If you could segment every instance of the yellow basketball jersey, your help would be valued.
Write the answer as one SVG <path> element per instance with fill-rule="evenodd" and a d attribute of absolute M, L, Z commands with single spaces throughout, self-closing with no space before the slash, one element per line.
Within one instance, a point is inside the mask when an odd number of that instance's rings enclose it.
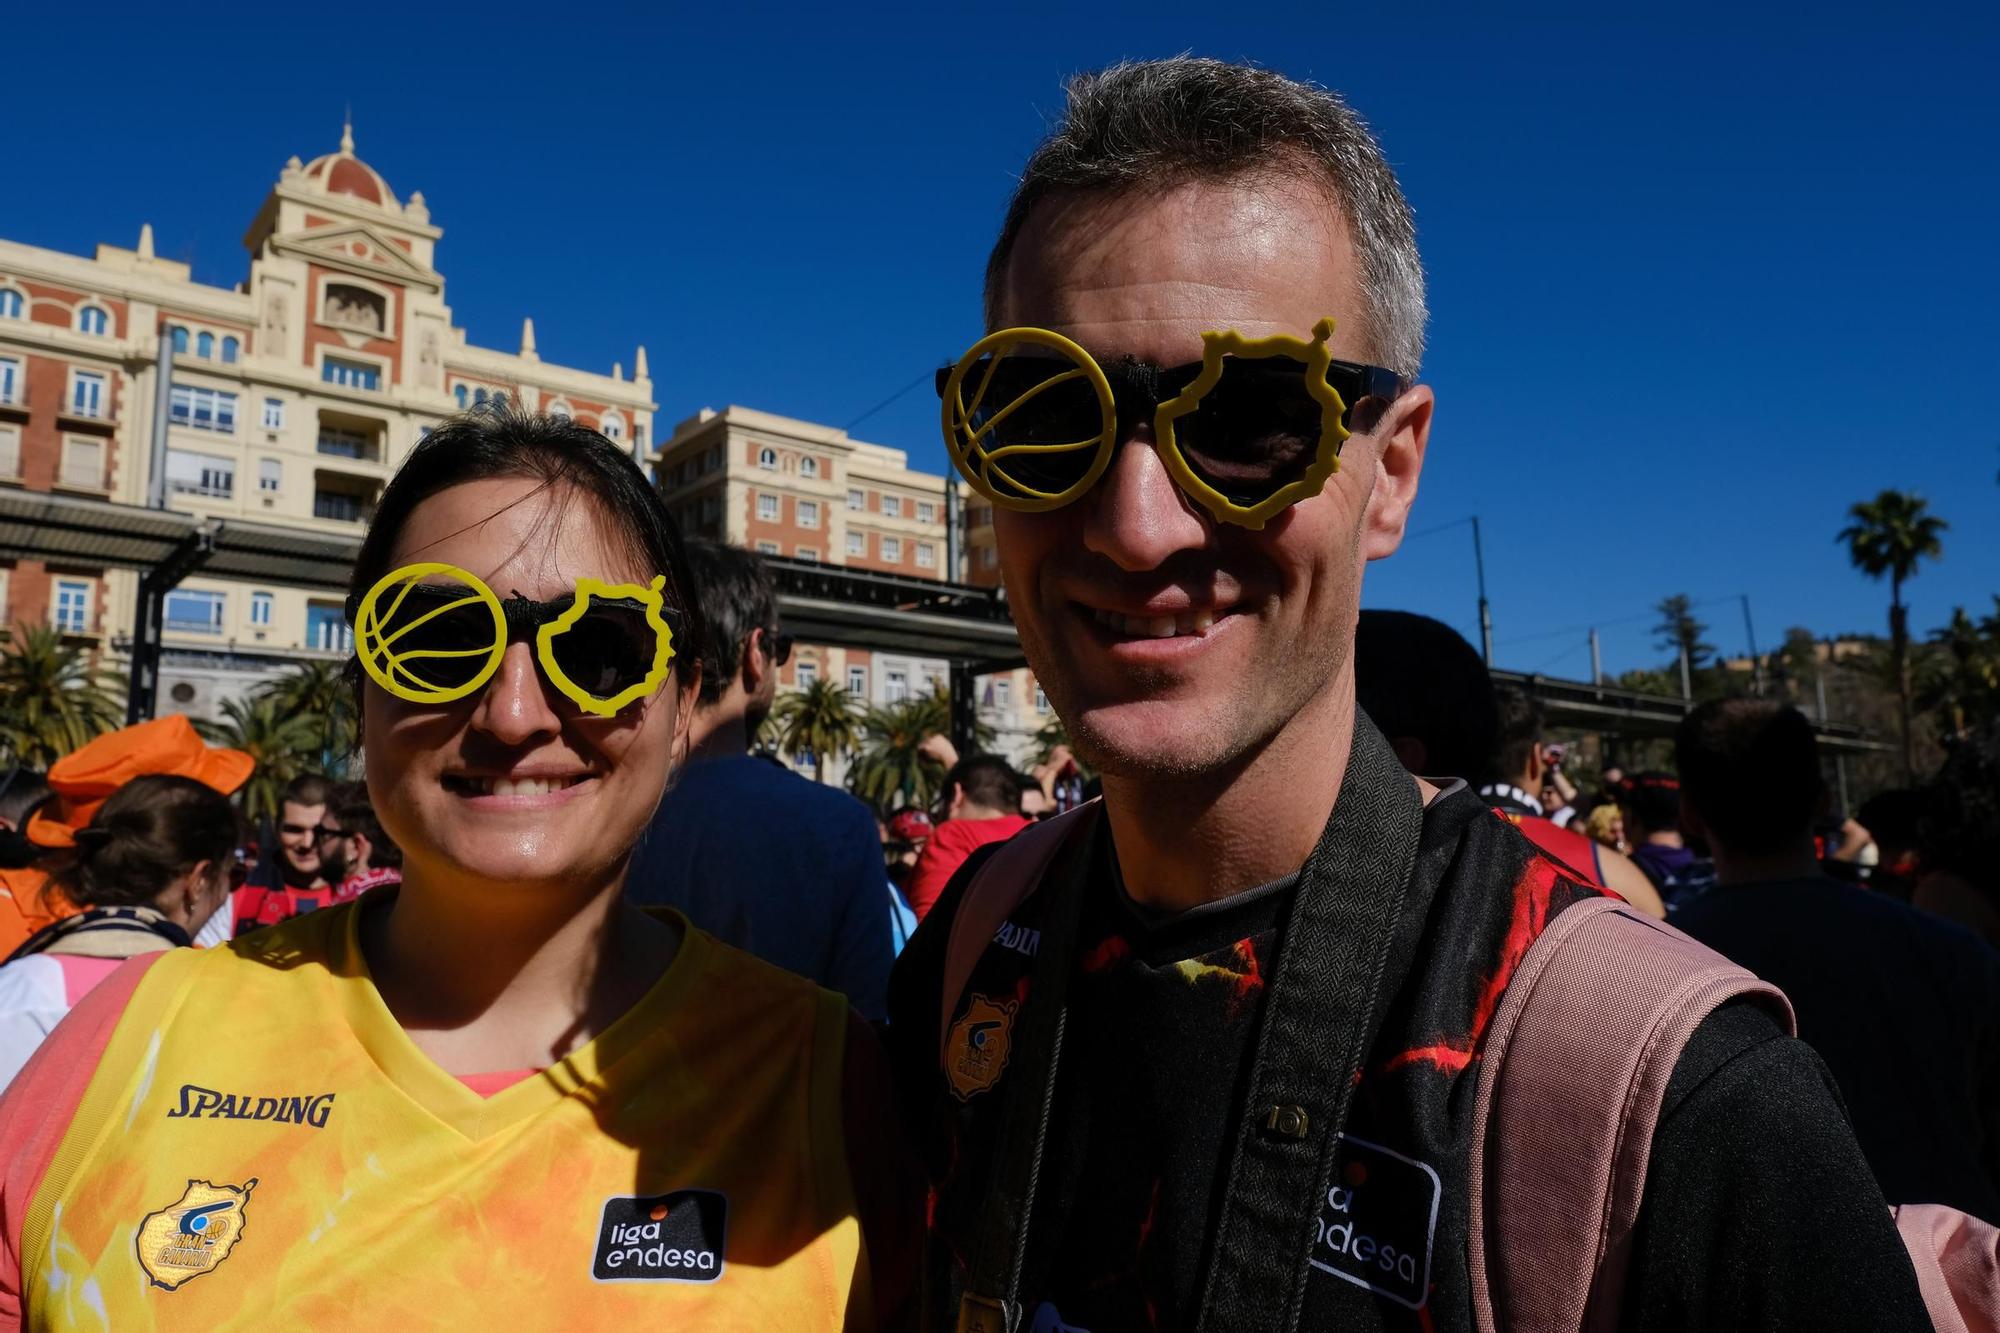
<path fill-rule="evenodd" d="M 844 1147 L 840 1087 L 848 1013 L 842 999 L 687 929 L 677 958 L 644 1000 L 587 1045 L 542 1074 L 483 1099 L 423 1056 L 381 1003 L 357 946 L 358 903 L 316 912 L 216 951 L 174 950 L 155 964 L 136 989 L 25 1218 L 21 1260 L 26 1323 L 32 1328 L 390 1328 L 803 1330 L 867 1325 L 868 1282 Z"/>

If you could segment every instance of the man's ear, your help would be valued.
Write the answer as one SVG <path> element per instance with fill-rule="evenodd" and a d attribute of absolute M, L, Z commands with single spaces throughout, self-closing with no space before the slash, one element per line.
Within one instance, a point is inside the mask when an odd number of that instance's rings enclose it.
<path fill-rule="evenodd" d="M 372 842 L 364 833 L 356 833 L 351 836 L 358 849 L 358 860 L 370 861 L 372 870 Z"/>
<path fill-rule="evenodd" d="M 753 629 L 745 638 L 741 656 L 740 675 L 746 695 L 755 700 L 764 680 L 771 670 L 770 660 L 759 642 L 764 632 L 760 629 Z"/>
<path fill-rule="evenodd" d="M 1433 415 L 1434 396 L 1429 386 L 1417 384 L 1392 402 L 1374 431 L 1376 478 L 1362 518 L 1361 543 L 1364 557 L 1371 561 L 1391 555 L 1399 548 L 1417 492 Z"/>

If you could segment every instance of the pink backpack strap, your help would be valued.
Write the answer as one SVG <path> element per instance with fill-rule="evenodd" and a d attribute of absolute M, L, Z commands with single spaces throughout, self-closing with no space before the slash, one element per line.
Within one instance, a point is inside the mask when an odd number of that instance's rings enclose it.
<path fill-rule="evenodd" d="M 1946 1206 L 1924 1204 L 1893 1207 L 1899 1233 L 1912 1258 L 1923 1300 L 1938 1333 L 1993 1333 L 2000 1328 L 2000 1229 L 1978 1218 Z"/>
<path fill-rule="evenodd" d="M 1476 1098 L 1469 1186 L 1469 1262 L 1475 1324 L 1484 1333 L 1512 1330 L 1616 1329 L 1650 1149 L 1669 1079 L 1695 1027 L 1727 1000 L 1749 995 L 1766 1003 L 1788 1031 L 1795 1031 L 1790 1004 L 1778 990 L 1676 930 L 1609 897 L 1576 903 L 1560 913 L 1528 950 L 1507 989 L 1487 1035 Z"/>
<path fill-rule="evenodd" d="M 1069 835 L 1095 817 L 1100 800 L 1094 799 L 1055 817 L 1035 823 L 1000 845 L 966 886 L 953 917 L 945 957 L 939 1029 L 940 1061 L 944 1055 L 954 1013 L 981 954 L 1013 911 L 1033 892 Z"/>

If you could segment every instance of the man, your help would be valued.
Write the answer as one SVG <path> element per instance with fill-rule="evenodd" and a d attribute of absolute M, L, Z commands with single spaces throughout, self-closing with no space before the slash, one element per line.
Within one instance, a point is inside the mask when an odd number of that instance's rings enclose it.
<path fill-rule="evenodd" d="M 1429 438 L 1433 395 L 1370 366 L 1414 378 L 1422 349 L 1423 287 L 1409 210 L 1378 146 L 1337 97 L 1267 72 L 1183 57 L 1077 77 L 1062 121 L 1025 168 L 988 267 L 987 327 L 1034 328 L 1039 365 L 954 370 L 946 420 L 997 444 L 969 474 L 994 503 L 998 558 L 1024 651 L 1082 759 L 1102 775 L 1104 803 L 1054 828 L 1068 839 L 977 956 L 962 991 L 942 984 L 954 916 L 981 868 L 1018 842 L 979 852 L 942 896 L 897 965 L 890 1030 L 906 1099 L 926 1134 L 932 1189 L 931 1318 L 999 1328 L 994 1305 L 960 1304 L 962 1292 L 1017 1303 L 1020 1328 L 1473 1328 L 1466 1215 L 1473 1097 L 1487 1021 L 1524 946 L 1549 919 L 1593 892 L 1562 877 L 1461 783 L 1441 790 L 1410 777 L 1355 707 L 1352 642 L 1363 567 L 1402 540 Z M 1814 1057 L 1761 1010 L 1728 1006 L 1701 1024 L 1667 1093 L 1625 1285 L 1623 1328 L 1928 1328 L 1907 1256 Z M 1336 375 L 1350 435 L 1330 476 L 1318 464 Z M 1227 347 L 1288 358 L 1218 378 L 1191 368 Z M 1109 457 L 1076 454 L 1078 407 L 1103 414 Z M 1176 416 L 1201 378 L 1226 387 L 1209 417 Z"/>
<path fill-rule="evenodd" d="M 1647 878 L 1622 855 L 1544 817 L 1535 797 L 1547 768 L 1540 705 L 1517 688 L 1493 686 L 1489 670 L 1469 642 L 1441 621 L 1400 610 L 1364 610 L 1359 615 L 1354 650 L 1357 701 L 1411 773 L 1438 779 L 1500 773 L 1510 780 L 1486 783 L 1479 796 L 1548 854 L 1594 887 L 1607 888 L 1654 917 L 1665 911 Z"/>
<path fill-rule="evenodd" d="M 280 801 L 277 855 L 263 859 L 247 883 L 233 895 L 229 914 L 233 933 L 238 935 L 343 901 L 339 881 L 343 873 L 337 863 L 324 861 L 322 852 L 338 853 L 338 847 L 321 833 L 337 788 L 332 781 L 318 774 L 302 774 L 288 782 Z"/>
<path fill-rule="evenodd" d="M 957 762 L 944 778 L 941 817 L 924 846 L 904 893 L 920 923 L 957 869 L 981 846 L 1009 838 L 1032 822 L 1021 814 L 1023 785 L 1019 774 L 1000 756 L 978 755 Z"/>
<path fill-rule="evenodd" d="M 747 551 L 695 540 L 687 544 L 693 585 L 709 635 L 687 764 L 669 790 L 632 860 L 626 893 L 636 904 L 678 907 L 697 925 L 725 941 L 846 995 L 863 1017 L 881 1019 L 894 941 L 881 843 L 874 819 L 862 803 L 747 752 L 774 700 L 778 669 L 789 654 L 789 640 L 779 636 L 775 594 L 762 561 Z"/>
<path fill-rule="evenodd" d="M 370 889 L 400 882 L 401 851 L 380 824 L 363 784 L 356 783 L 336 791 L 320 825 L 318 844 L 323 876 L 335 885 L 335 897 L 342 902 Z"/>
<path fill-rule="evenodd" d="M 1716 881 L 1713 861 L 1688 846 L 1680 822 L 1683 806 L 1679 779 L 1663 772 L 1647 771 L 1626 776 L 1612 793 L 1621 811 L 1631 852 L 1631 859 L 1653 884 L 1671 916 L 1705 893 Z"/>
<path fill-rule="evenodd" d="M 1682 910 L 1675 922 L 1687 933 L 1781 987 L 1795 1005 L 1801 1037 L 1818 1051 L 1838 1083 L 1864 1153 L 1891 1203 L 1945 1203 L 2000 1222 L 2000 956 L 1967 930 L 1825 874 L 1814 851 L 1813 825 L 1828 801 L 1812 725 L 1797 709 L 1774 701 L 1738 699 L 1700 704 L 1680 725 L 1676 746 L 1685 826 L 1713 852 L 1718 886 Z"/>

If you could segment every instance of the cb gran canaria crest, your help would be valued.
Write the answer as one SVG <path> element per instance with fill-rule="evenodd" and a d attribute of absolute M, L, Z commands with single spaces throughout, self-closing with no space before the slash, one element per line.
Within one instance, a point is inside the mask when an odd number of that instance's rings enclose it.
<path fill-rule="evenodd" d="M 218 1266 L 228 1257 L 243 1234 L 248 1197 L 258 1182 L 254 1177 L 241 1186 L 215 1184 L 191 1179 L 183 1196 L 165 1208 L 145 1215 L 134 1238 L 138 1261 L 153 1285 L 171 1291 Z"/>

